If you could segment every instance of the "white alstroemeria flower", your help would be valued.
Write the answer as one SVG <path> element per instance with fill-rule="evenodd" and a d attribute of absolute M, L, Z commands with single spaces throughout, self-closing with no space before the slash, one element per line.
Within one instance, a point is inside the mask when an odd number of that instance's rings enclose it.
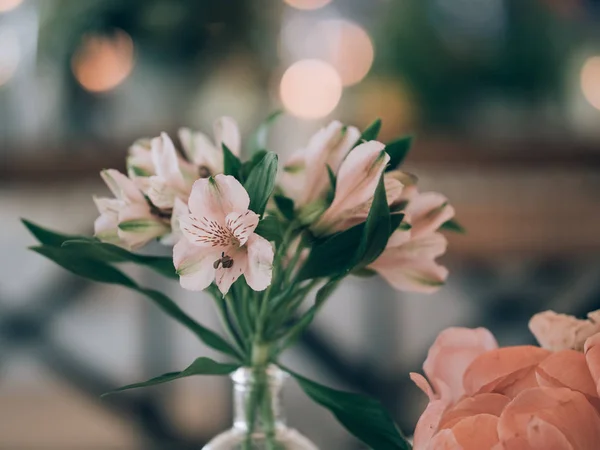
<path fill-rule="evenodd" d="M 385 145 L 376 141 L 369 141 L 358 146 L 351 151 L 341 165 L 337 177 L 335 193 L 333 201 L 317 221 L 311 226 L 311 230 L 318 236 L 330 234 L 347 229 L 366 220 L 379 179 L 391 157 L 384 151 Z M 389 204 L 393 204 L 401 195 L 403 186 L 401 182 L 392 178 L 384 179 L 387 199 Z"/>
<path fill-rule="evenodd" d="M 213 123 L 215 143 L 213 143 L 205 134 L 197 131 L 193 131 L 188 128 L 181 128 L 178 133 L 185 155 L 189 161 L 195 168 L 196 174 L 196 178 L 212 176 L 223 173 L 223 143 L 234 154 L 239 156 L 241 149 L 241 139 L 239 130 L 237 124 L 233 118 L 227 116 L 223 116 Z"/>
<path fill-rule="evenodd" d="M 194 180 L 187 178 L 184 175 L 187 164 L 178 157 L 177 152 L 173 143 L 169 136 L 163 132 L 159 137 L 151 139 L 151 153 L 155 174 L 147 178 L 146 193 L 154 205 L 160 209 L 166 210 L 170 210 L 174 207 L 175 201 L 178 198 L 186 203 Z"/>
<path fill-rule="evenodd" d="M 357 128 L 350 126 L 346 127 L 338 121 L 332 121 L 328 126 L 321 129 L 311 137 L 307 146 L 294 153 L 283 168 L 283 173 L 281 177 L 281 184 L 286 195 L 293 199 L 296 207 L 300 208 L 324 197 L 329 187 L 329 179 L 327 171 L 328 165 L 335 173 L 346 156 L 360 138 L 360 132 Z"/>
<path fill-rule="evenodd" d="M 100 240 L 131 249 L 139 248 L 152 240 L 161 237 L 169 232 L 169 226 L 164 219 L 154 214 L 146 199 L 135 183 L 117 170 L 109 169 L 101 172 L 101 176 L 116 198 L 93 198 L 100 213 L 94 224 L 95 236 Z"/>
<path fill-rule="evenodd" d="M 190 214 L 179 216 L 180 226 L 183 236 L 173 249 L 174 264 L 180 277 L 180 283 L 183 288 L 190 290 L 204 290 L 214 281 L 224 296 L 228 292 L 231 285 L 243 274 L 249 287 L 257 291 L 265 290 L 271 282 L 273 257 L 273 249 L 269 241 L 254 233 L 260 217 L 248 209 L 250 200 L 248 194 L 242 185 L 233 177 L 220 174 L 207 179 L 200 179 L 195 182 L 188 203 Z"/>
<path fill-rule="evenodd" d="M 454 208 L 448 204 L 447 198 L 436 192 L 419 193 L 414 183 L 405 191 L 398 201 L 407 203 L 405 210 L 405 221 L 411 225 L 410 229 L 398 229 L 392 234 L 384 251 L 369 267 L 380 274 L 391 285 L 398 290 L 428 293 L 436 292 L 445 282 L 448 275 L 448 270 L 436 262 L 436 258 L 445 253 L 447 245 L 447 240 L 438 230 L 442 224 L 454 216 Z M 391 172 L 390 178 L 403 179 L 408 186 L 408 180 L 405 175 Z"/>

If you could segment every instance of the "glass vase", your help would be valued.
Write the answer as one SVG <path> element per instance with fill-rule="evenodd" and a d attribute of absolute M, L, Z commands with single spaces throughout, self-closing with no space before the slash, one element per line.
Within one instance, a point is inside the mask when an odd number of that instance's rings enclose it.
<path fill-rule="evenodd" d="M 263 368 L 240 368 L 230 376 L 233 382 L 234 420 L 233 427 L 217 436 L 204 446 L 202 450 L 318 450 L 316 446 L 297 431 L 286 425 L 281 399 L 281 390 L 287 374 L 274 365 Z"/>

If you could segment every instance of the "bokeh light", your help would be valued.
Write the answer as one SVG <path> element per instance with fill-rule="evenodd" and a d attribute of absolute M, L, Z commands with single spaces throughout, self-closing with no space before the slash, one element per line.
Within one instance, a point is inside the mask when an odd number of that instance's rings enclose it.
<path fill-rule="evenodd" d="M 308 59 L 296 62 L 286 70 L 281 80 L 280 89 L 281 99 L 286 109 L 295 116 L 308 119 L 314 119 L 324 117 L 333 111 L 341 99 L 342 89 L 342 83 L 339 75 L 331 65 L 319 60 Z"/>
<path fill-rule="evenodd" d="M 113 89 L 123 82 L 132 71 L 134 63 L 134 49 L 133 42 L 130 36 L 122 30 L 117 30 L 113 36 L 88 35 L 84 37 L 80 46 L 72 58 L 72 69 L 75 77 L 83 88 L 91 92 L 105 92 Z"/>
<path fill-rule="evenodd" d="M 344 86 L 349 86 L 357 83 L 365 77 L 373 64 L 374 56 L 374 48 L 371 39 L 365 30 L 357 24 L 346 20 L 335 19 L 322 21 L 313 34 L 315 47 L 320 46 L 326 50 L 325 60 L 331 63 L 340 75 Z"/>
<path fill-rule="evenodd" d="M 14 75 L 18 67 L 21 57 L 21 51 L 18 38 L 15 32 L 11 30 L 0 31 L 0 86 L 6 84 Z"/>
<path fill-rule="evenodd" d="M 600 56 L 595 56 L 587 59 L 582 68 L 581 73 L 581 89 L 587 101 L 594 107 L 600 111 Z"/>
<path fill-rule="evenodd" d="M 332 1 L 330 0 L 284 0 L 287 4 L 295 8 L 305 10 L 313 10 L 318 9 L 326 5 Z"/>
<path fill-rule="evenodd" d="M 16 8 L 21 4 L 23 0 L 0 0 L 0 13 L 2 13 L 10 11 Z"/>

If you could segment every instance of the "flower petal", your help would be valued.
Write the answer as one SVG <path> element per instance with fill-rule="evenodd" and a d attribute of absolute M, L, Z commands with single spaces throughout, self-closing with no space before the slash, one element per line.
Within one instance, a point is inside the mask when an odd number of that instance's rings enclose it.
<path fill-rule="evenodd" d="M 194 183 L 188 204 L 191 213 L 198 219 L 205 218 L 210 221 L 214 220 L 224 225 L 226 216 L 232 212 L 245 213 L 248 209 L 250 200 L 247 192 L 237 179 L 232 176 L 220 174 L 212 178 L 198 180 Z"/>
<path fill-rule="evenodd" d="M 559 314 L 553 311 L 544 311 L 533 316 L 529 323 L 529 328 L 536 338 L 542 347 L 554 351 L 562 350 L 566 349 L 583 350 L 584 344 L 587 338 L 600 331 L 600 311 L 590 313 L 587 320 L 580 320 L 573 316 L 563 314 Z"/>
<path fill-rule="evenodd" d="M 171 215 L 170 223 L 171 225 L 171 233 L 161 239 L 161 243 L 165 245 L 173 245 L 180 240 L 183 235 L 181 230 L 180 219 L 182 217 L 189 217 L 189 209 L 186 203 L 179 199 L 180 198 L 175 198 L 174 206 Z"/>
<path fill-rule="evenodd" d="M 157 176 L 152 176 L 147 179 L 147 195 L 151 202 L 157 207 L 163 209 L 168 209 L 172 208 L 178 193 L 164 178 Z"/>
<path fill-rule="evenodd" d="M 433 259 L 426 257 L 416 258 L 406 257 L 402 247 L 396 247 L 388 248 L 368 267 L 377 272 L 393 287 L 398 290 L 405 291 L 427 293 L 432 293 L 437 291 L 444 284 L 448 274 L 448 270 L 444 267 L 436 263 Z"/>
<path fill-rule="evenodd" d="M 590 373 L 584 354 L 573 350 L 564 350 L 552 354 L 539 364 L 536 369 L 537 378 L 540 386 L 557 387 L 567 387 L 573 390 L 580 392 L 586 396 L 598 399 L 598 395 L 596 389 L 596 385 Z"/>
<path fill-rule="evenodd" d="M 389 155 L 383 151 L 385 145 L 376 141 L 370 141 L 356 147 L 351 151 L 343 162 L 338 173 L 334 199 L 332 203 L 313 227 L 313 231 L 318 235 L 330 234 L 343 229 L 343 224 L 356 215 L 364 216 L 372 199 L 381 174 L 389 160 Z"/>
<path fill-rule="evenodd" d="M 476 357 L 465 372 L 463 380 L 465 390 L 468 395 L 473 395 L 477 393 L 492 392 L 500 385 L 508 380 L 512 383 L 516 382 L 520 378 L 527 376 L 530 370 L 536 366 L 551 353 L 546 350 L 532 346 L 515 346 L 491 350 Z"/>
<path fill-rule="evenodd" d="M 460 448 L 464 450 L 479 450 L 490 449 L 499 442 L 497 427 L 499 419 L 496 415 L 486 414 L 480 414 L 468 417 L 461 420 L 452 427 L 452 432 Z"/>
<path fill-rule="evenodd" d="M 218 251 L 213 251 L 195 246 L 183 237 L 173 248 L 173 259 L 174 265 L 180 278 L 180 285 L 185 289 L 195 291 L 199 291 L 208 287 L 215 278 L 215 270 L 214 265 L 215 261 L 219 259 L 220 255 Z"/>
<path fill-rule="evenodd" d="M 586 361 L 592 377 L 596 384 L 596 391 L 599 396 L 600 394 L 600 332 L 591 337 L 586 340 L 584 348 Z"/>
<path fill-rule="evenodd" d="M 261 291 L 265 289 L 271 284 L 272 274 L 272 269 L 274 254 L 272 244 L 262 237 L 256 234 L 252 234 L 248 240 L 247 247 L 248 255 L 247 253 L 248 262 L 246 270 L 244 274 L 247 283 L 254 291 Z"/>
<path fill-rule="evenodd" d="M 354 127 L 345 128 L 339 121 L 332 121 L 328 126 L 319 130 L 310 140 L 304 152 L 304 158 L 306 170 L 306 178 L 303 190 L 298 201 L 298 206 L 302 206 L 311 202 L 322 196 L 325 192 L 329 184 L 327 169 L 327 164 L 335 173 L 346 155 L 349 152 L 360 137 L 360 132 Z"/>
<path fill-rule="evenodd" d="M 169 136 L 166 133 L 162 132 L 160 136 L 152 139 L 151 144 L 151 148 L 152 158 L 157 176 L 164 179 L 166 181 L 172 181 L 179 180 L 181 176 L 177 154 L 173 143 Z"/>
<path fill-rule="evenodd" d="M 239 129 L 236 122 L 233 118 L 227 116 L 223 116 L 214 123 L 214 133 L 217 150 L 222 150 L 222 144 L 225 144 L 232 153 L 236 155 L 240 155 L 241 145 L 241 139 Z"/>
<path fill-rule="evenodd" d="M 228 266 L 224 264 L 220 264 L 215 273 L 215 282 L 219 289 L 223 295 L 227 294 L 231 286 L 241 275 L 247 271 L 248 261 L 247 249 L 244 247 L 233 247 L 224 252 L 225 256 L 229 258 L 232 264 Z"/>
<path fill-rule="evenodd" d="M 451 428 L 464 418 L 481 414 L 487 414 L 499 417 L 504 409 L 511 399 L 505 395 L 493 393 L 485 393 L 476 395 L 472 397 L 466 397 L 461 400 L 454 406 L 445 413 L 443 418 L 439 425 L 440 429 L 447 428 Z"/>
<path fill-rule="evenodd" d="M 217 148 L 206 135 L 200 132 L 195 132 L 187 128 L 181 128 L 178 132 L 179 138 L 182 144 L 186 157 L 197 167 L 198 175 L 205 177 L 204 172 L 208 175 L 215 175 L 223 172 L 223 152 L 221 148 Z"/>
<path fill-rule="evenodd" d="M 409 375 L 411 380 L 427 395 L 430 401 L 436 400 L 436 396 L 434 393 L 433 389 L 425 377 L 418 373 L 412 372 Z"/>
<path fill-rule="evenodd" d="M 235 238 L 229 228 L 215 220 L 210 220 L 204 217 L 198 219 L 190 214 L 184 214 L 179 217 L 180 229 L 184 237 L 191 243 L 199 247 L 213 248 L 220 251 L 224 251 L 229 248 L 237 245 Z"/>
<path fill-rule="evenodd" d="M 419 193 L 412 198 L 409 202 L 406 211 L 411 220 L 412 232 L 415 237 L 430 233 L 437 230 L 442 224 L 453 217 L 455 213 L 454 208 L 448 204 L 447 198 L 439 193 L 431 192 Z"/>
<path fill-rule="evenodd" d="M 565 388 L 553 388 L 539 387 L 523 391 L 509 403 L 501 415 L 498 425 L 499 438 L 501 442 L 513 442 L 516 448 L 531 448 L 531 446 L 523 447 L 524 442 L 529 445 L 532 439 L 540 450 L 539 443 L 544 439 L 541 430 L 536 430 L 536 425 L 540 426 L 540 421 L 546 422 L 560 431 L 573 448 L 579 450 L 596 450 L 600 441 L 600 417 L 582 393 Z M 556 437 L 557 433 L 548 429 L 546 432 L 552 432 Z M 569 448 L 563 445 L 556 448 Z M 512 445 L 505 448 L 513 449 Z"/>
<path fill-rule="evenodd" d="M 440 333 L 429 350 L 427 358 L 424 363 L 423 368 L 425 373 L 436 391 L 440 393 L 439 385 L 442 383 L 448 386 L 452 397 L 449 401 L 454 402 L 463 395 L 463 376 L 466 370 L 475 359 L 486 352 L 497 348 L 496 340 L 490 332 L 484 328 L 471 329 L 456 327 L 452 327 L 444 330 Z"/>
<path fill-rule="evenodd" d="M 414 450 L 419 450 L 423 448 L 426 448 L 426 450 L 464 450 L 462 446 L 457 442 L 456 438 L 451 430 L 443 430 L 435 435 L 426 447 L 420 447 L 414 446 Z"/>
<path fill-rule="evenodd" d="M 243 213 L 233 212 L 227 215 L 226 220 L 226 225 L 232 234 L 238 241 L 240 246 L 246 243 L 250 235 L 252 235 L 258 224 L 260 217 L 252 211 L 249 210 Z"/>
<path fill-rule="evenodd" d="M 128 203 L 144 203 L 145 201 L 144 197 L 133 181 L 115 169 L 109 169 L 101 171 L 101 176 L 111 191 L 117 199 L 123 200 Z"/>
<path fill-rule="evenodd" d="M 439 400 L 430 401 L 425 410 L 420 417 L 416 425 L 413 440 L 413 450 L 421 450 L 428 449 L 437 450 L 444 447 L 431 447 L 432 438 L 436 435 L 439 423 L 448 405 L 448 401 L 445 399 L 437 399 Z"/>

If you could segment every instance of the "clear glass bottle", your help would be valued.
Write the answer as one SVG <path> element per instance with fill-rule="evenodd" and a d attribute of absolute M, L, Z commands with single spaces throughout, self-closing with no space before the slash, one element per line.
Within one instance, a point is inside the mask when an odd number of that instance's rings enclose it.
<path fill-rule="evenodd" d="M 316 446 L 294 429 L 287 427 L 281 402 L 281 390 L 287 374 L 275 366 L 270 366 L 264 369 L 241 368 L 232 374 L 234 394 L 234 423 L 232 428 L 217 436 L 204 446 L 202 450 L 318 450 Z"/>

